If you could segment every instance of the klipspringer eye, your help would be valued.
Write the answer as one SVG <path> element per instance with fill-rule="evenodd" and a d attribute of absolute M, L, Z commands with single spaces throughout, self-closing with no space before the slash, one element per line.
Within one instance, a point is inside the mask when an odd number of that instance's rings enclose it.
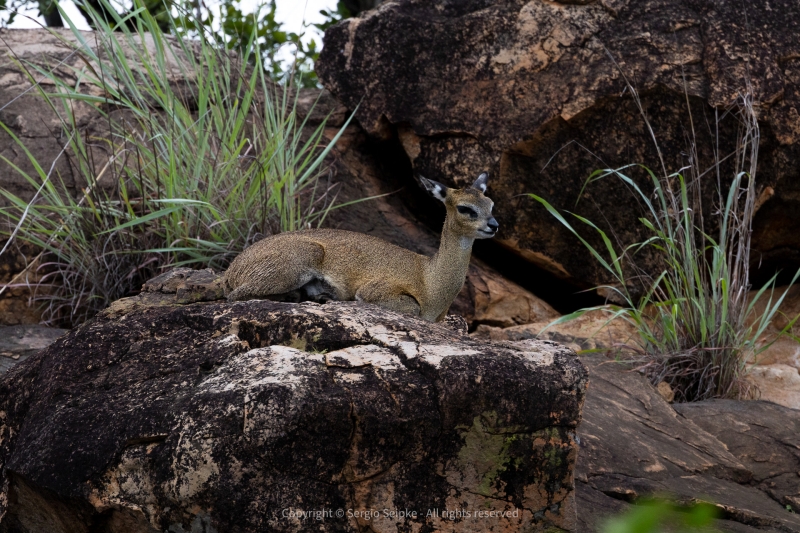
<path fill-rule="evenodd" d="M 478 215 L 476 211 L 472 208 L 468 206 L 461 205 L 456 207 L 459 213 L 467 215 L 471 217 L 472 218 L 477 218 Z"/>

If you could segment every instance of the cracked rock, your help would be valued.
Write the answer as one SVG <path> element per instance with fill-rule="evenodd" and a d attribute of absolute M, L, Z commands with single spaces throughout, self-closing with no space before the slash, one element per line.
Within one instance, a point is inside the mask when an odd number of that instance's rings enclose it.
<path fill-rule="evenodd" d="M 577 447 L 575 436 L 587 384 L 587 371 L 572 351 L 552 342 L 529 341 L 496 345 L 463 335 L 463 324 L 432 324 L 372 306 L 353 303 L 291 304 L 266 301 L 177 303 L 180 287 L 205 274 L 193 274 L 180 280 L 154 280 L 141 295 L 121 301 L 14 368 L 0 383 L 0 533 L 207 531 L 365 531 L 576 531 L 576 514 L 573 476 Z"/>

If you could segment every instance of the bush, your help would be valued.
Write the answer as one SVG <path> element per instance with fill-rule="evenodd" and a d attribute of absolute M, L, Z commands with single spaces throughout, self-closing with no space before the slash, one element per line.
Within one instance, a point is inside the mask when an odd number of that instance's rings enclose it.
<path fill-rule="evenodd" d="M 74 50 L 84 59 L 82 68 L 73 70 L 75 84 L 51 70 L 23 64 L 32 82 L 39 76 L 56 88 L 50 93 L 37 84 L 42 99 L 60 118 L 73 173 L 86 181 L 81 197 L 73 198 L 53 169 L 39 163 L 5 123 L 0 125 L 26 154 L 36 171 L 30 175 L 6 159 L 38 192 L 30 203 L 0 189 L 10 206 L 0 210 L 12 229 L 3 254 L 14 239 L 35 245 L 43 251 L 35 265 L 37 275 L 28 278 L 43 309 L 44 323 L 70 326 L 82 322 L 119 297 L 137 292 L 143 281 L 167 267 L 179 265 L 223 269 L 236 253 L 263 235 L 320 225 L 334 202 L 331 187 L 319 179 L 327 173 L 323 161 L 342 131 L 323 149 L 324 122 L 311 131 L 298 113 L 297 90 L 271 82 L 255 38 L 241 47 L 242 55 L 233 55 L 213 41 L 163 36 L 155 19 L 141 6 L 125 18 L 106 21 L 95 15 L 95 48 L 70 24 L 78 43 Z M 111 133 L 107 138 L 87 138 L 80 133 L 74 109 L 78 103 L 90 104 L 103 116 Z"/>
<path fill-rule="evenodd" d="M 699 168 L 695 149 L 690 150 L 689 180 L 681 172 L 668 174 L 662 160 L 660 177 L 647 167 L 637 165 L 594 171 L 585 185 L 612 175 L 626 183 L 645 207 L 646 215 L 640 218 L 650 237 L 618 251 L 606 233 L 590 221 L 577 215 L 573 216 L 598 234 L 605 246 L 604 255 L 577 232 L 563 216 L 544 199 L 530 194 L 577 237 L 614 280 L 614 285 L 603 287 L 623 302 L 623 306 L 607 306 L 611 320 L 621 318 L 635 325 L 639 340 L 624 357 L 647 375 L 654 385 L 664 380 L 674 389 L 676 401 L 694 401 L 717 397 L 749 398 L 757 393 L 746 379 L 747 363 L 770 345 L 756 345 L 786 294 L 775 296 L 774 287 L 775 277 L 748 302 L 751 224 L 755 211 L 759 128 L 751 99 L 743 97 L 738 106 L 741 136 L 734 156 L 736 169 L 731 183 L 722 184 L 720 166 L 724 158 L 719 156 L 712 168 L 718 179 L 714 221 L 703 221 L 701 178 L 708 173 Z M 636 266 L 636 254 L 646 249 L 654 251 L 661 264 L 660 272 L 655 277 Z M 653 188 L 652 194 L 643 190 L 629 175 L 634 168 L 644 169 Z M 755 316 L 754 305 L 765 295 L 768 299 L 763 315 Z M 590 310 L 584 309 L 558 320 L 564 322 Z M 718 227 L 715 235 L 708 234 L 705 227 Z M 782 332 L 788 331 L 794 323 L 793 319 Z"/>
<path fill-rule="evenodd" d="M 684 533 L 694 531 L 703 531 L 710 533 L 717 530 L 713 526 L 714 519 L 719 517 L 720 513 L 718 508 L 712 504 L 700 501 L 685 505 L 680 505 L 667 499 L 653 498 L 639 502 L 626 512 L 606 520 L 601 527 L 602 533 L 659 533 L 668 531 Z"/>

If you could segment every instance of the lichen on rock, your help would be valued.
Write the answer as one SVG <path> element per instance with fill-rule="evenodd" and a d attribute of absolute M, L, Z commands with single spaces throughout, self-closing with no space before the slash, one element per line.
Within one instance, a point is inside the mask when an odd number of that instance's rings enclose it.
<path fill-rule="evenodd" d="M 257 300 L 231 304 L 213 299 L 213 275 L 182 271 L 150 282 L 142 294 L 119 302 L 13 369 L 0 384 L 1 532 L 27 531 L 212 531 L 359 531 L 370 525 L 381 531 L 517 531 L 576 530 L 573 473 L 577 448 L 575 436 L 587 384 L 587 372 L 572 351 L 550 342 L 492 344 L 466 336 L 462 322 L 432 324 L 372 306 L 348 302 L 291 304 Z M 181 289 L 188 286 L 208 301 L 179 304 Z M 469 518 L 451 511 L 471 511 Z"/>

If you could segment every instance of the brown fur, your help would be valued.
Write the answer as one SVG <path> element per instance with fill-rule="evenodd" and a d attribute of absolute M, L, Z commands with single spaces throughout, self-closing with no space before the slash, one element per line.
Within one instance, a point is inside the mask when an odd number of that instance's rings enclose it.
<path fill-rule="evenodd" d="M 249 247 L 233 261 L 224 276 L 226 295 L 230 301 L 263 298 L 278 300 L 356 300 L 372 303 L 431 321 L 442 320 L 464 283 L 474 239 L 493 237 L 498 226 L 491 214 L 493 202 L 483 195 L 487 176 L 481 175 L 473 187 L 459 190 L 448 189 L 441 184 L 421 178 L 424 185 L 433 195 L 444 202 L 447 210 L 439 251 L 432 257 L 420 255 L 371 236 L 349 231 L 321 229 L 283 233 L 266 238 Z M 458 206 L 471 208 L 476 216 L 459 212 Z"/>

